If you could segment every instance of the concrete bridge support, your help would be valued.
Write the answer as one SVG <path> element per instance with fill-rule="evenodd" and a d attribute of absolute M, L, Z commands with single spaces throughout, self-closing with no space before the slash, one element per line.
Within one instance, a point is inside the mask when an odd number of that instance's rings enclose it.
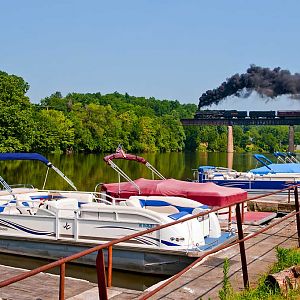
<path fill-rule="evenodd" d="M 227 152 L 229 153 L 233 153 L 234 150 L 233 145 L 233 128 L 230 124 L 227 128 L 228 130 L 227 148 Z"/>
<path fill-rule="evenodd" d="M 288 151 L 290 152 L 294 152 L 295 148 L 294 150 L 294 127 L 295 126 L 291 125 L 289 127 L 289 140 Z"/>

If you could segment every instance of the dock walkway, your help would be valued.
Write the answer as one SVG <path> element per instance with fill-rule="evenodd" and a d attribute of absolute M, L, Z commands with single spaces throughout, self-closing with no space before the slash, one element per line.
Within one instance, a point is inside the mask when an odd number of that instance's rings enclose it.
<path fill-rule="evenodd" d="M 40 273 L 34 276 L 0 289 L 0 300 L 58 300 L 59 290 L 59 277 L 60 276 L 46 273 Z M 98 285 L 85 280 L 66 277 L 65 280 L 65 299 L 70 300 L 98 300 Z M 108 288 L 108 296 L 110 299 L 120 297 L 123 299 L 131 299 L 135 298 L 143 292 L 139 291 L 134 291 L 116 287 Z M 3 280 L 7 279 L 26 271 L 26 270 L 18 268 L 0 265 L 0 279 Z"/>
<path fill-rule="evenodd" d="M 235 291 L 241 290 L 243 286 L 243 282 L 239 250 L 239 246 L 236 245 L 212 255 L 153 296 L 149 300 L 160 299 L 173 300 L 182 299 L 218 299 L 218 292 L 222 287 L 224 258 L 228 258 L 230 262 L 230 266 L 229 279 Z M 269 270 L 270 266 L 276 261 L 276 253 L 275 249 L 277 246 L 290 248 L 298 246 L 296 223 L 294 219 L 288 219 L 265 232 L 245 242 L 250 286 L 254 286 L 261 275 Z M 7 287 L 0 289 L 0 299 L 7 300 L 25 300 L 29 299 L 40 300 L 51 300 L 58 299 L 59 276 L 42 273 L 33 277 L 24 280 Z M 71 300 L 98 299 L 98 292 L 96 284 L 83 280 L 78 279 L 66 278 L 65 291 L 65 298 Z M 121 300 L 138 299 L 143 292 L 135 291 L 118 288 L 109 288 L 108 293 L 109 299 L 116 300 Z M 23 270 L 4 266 L 0 266 L 1 279 L 9 278 L 20 273 Z M 244 231 L 245 234 L 257 231 L 257 226 L 249 226 Z"/>
<path fill-rule="evenodd" d="M 230 260 L 230 268 L 229 277 L 231 284 L 235 291 L 241 290 L 243 286 L 243 281 L 239 250 L 239 246 L 237 245 L 212 255 L 203 262 L 187 272 L 182 276 L 150 298 L 151 300 L 158 299 L 164 299 L 168 300 L 175 299 L 219 299 L 218 292 L 222 288 L 223 272 L 223 267 L 224 259 L 227 258 Z M 269 270 L 270 266 L 276 261 L 276 253 L 275 249 L 277 246 L 290 248 L 298 246 L 296 223 L 293 219 L 288 219 L 267 231 L 245 242 L 250 286 L 254 286 L 261 275 Z M 248 233 L 255 232 L 258 226 L 250 226 L 243 232 Z M 111 299 L 123 299 L 115 297 Z"/>

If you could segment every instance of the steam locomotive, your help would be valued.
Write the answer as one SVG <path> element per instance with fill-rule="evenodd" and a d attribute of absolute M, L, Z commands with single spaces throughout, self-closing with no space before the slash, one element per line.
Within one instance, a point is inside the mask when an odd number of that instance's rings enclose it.
<path fill-rule="evenodd" d="M 247 111 L 227 110 L 198 110 L 193 118 L 198 119 L 243 119 L 247 118 L 254 119 L 275 119 L 273 118 L 287 119 L 300 118 L 300 110 L 296 111 L 289 110 L 281 111 L 249 111 L 249 115 Z"/>

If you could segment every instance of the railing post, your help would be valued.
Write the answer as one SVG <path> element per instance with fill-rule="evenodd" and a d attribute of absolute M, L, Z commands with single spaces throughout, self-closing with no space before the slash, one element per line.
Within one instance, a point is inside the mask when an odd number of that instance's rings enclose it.
<path fill-rule="evenodd" d="M 232 206 L 229 206 L 229 210 L 228 221 L 228 230 L 231 231 L 232 227 Z"/>
<path fill-rule="evenodd" d="M 298 245 L 300 248 L 300 223 L 299 206 L 299 200 L 298 189 L 297 185 L 294 189 L 295 208 L 296 212 L 297 212 L 296 217 L 297 228 L 298 238 Z"/>
<path fill-rule="evenodd" d="M 244 288 L 249 288 L 249 282 L 248 275 L 247 264 L 245 248 L 244 241 L 240 242 L 239 243 L 240 252 L 243 278 Z M 241 240 L 244 238 L 243 230 L 242 225 L 242 218 L 240 208 L 240 204 L 236 204 L 236 217 L 238 233 L 238 239 Z"/>
<path fill-rule="evenodd" d="M 107 287 L 111 287 L 112 285 L 112 246 L 109 246 L 108 249 L 108 268 L 107 283 Z"/>
<path fill-rule="evenodd" d="M 104 258 L 103 251 L 101 248 L 98 252 L 96 260 L 96 264 L 97 276 L 98 285 L 99 299 L 102 300 L 106 300 L 108 299 L 106 283 L 105 264 Z"/>
<path fill-rule="evenodd" d="M 65 263 L 64 263 L 60 265 L 60 279 L 59 296 L 59 300 L 64 300 L 65 298 Z"/>

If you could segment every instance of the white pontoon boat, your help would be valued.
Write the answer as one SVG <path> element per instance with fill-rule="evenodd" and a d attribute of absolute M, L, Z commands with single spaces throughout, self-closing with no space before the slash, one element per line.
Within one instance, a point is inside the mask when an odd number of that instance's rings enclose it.
<path fill-rule="evenodd" d="M 106 194 L 92 192 L 62 191 L 47 191 L 30 188 L 11 188 L 1 176 L 0 182 L 4 188 L 0 193 L 0 251 L 32 256 L 50 258 L 56 258 L 69 255 L 95 245 L 113 240 L 137 232 L 160 225 L 166 224 L 209 209 L 208 207 L 200 203 L 186 198 L 157 196 L 149 197 L 141 195 L 133 196 L 128 199 L 114 198 Z M 160 274 L 173 274 L 189 263 L 202 252 L 224 243 L 229 242 L 236 237 L 230 232 L 221 232 L 219 222 L 214 212 L 208 215 L 197 219 L 193 219 L 152 233 L 135 238 L 114 247 L 113 254 L 113 267 L 126 270 Z M 82 258 L 79 262 L 95 264 L 95 256 L 90 255 Z M 24 159 L 30 155 L 16 154 L 9 154 L 11 159 Z M 42 161 L 48 166 L 52 165 L 44 157 L 34 154 L 35 159 Z"/>

